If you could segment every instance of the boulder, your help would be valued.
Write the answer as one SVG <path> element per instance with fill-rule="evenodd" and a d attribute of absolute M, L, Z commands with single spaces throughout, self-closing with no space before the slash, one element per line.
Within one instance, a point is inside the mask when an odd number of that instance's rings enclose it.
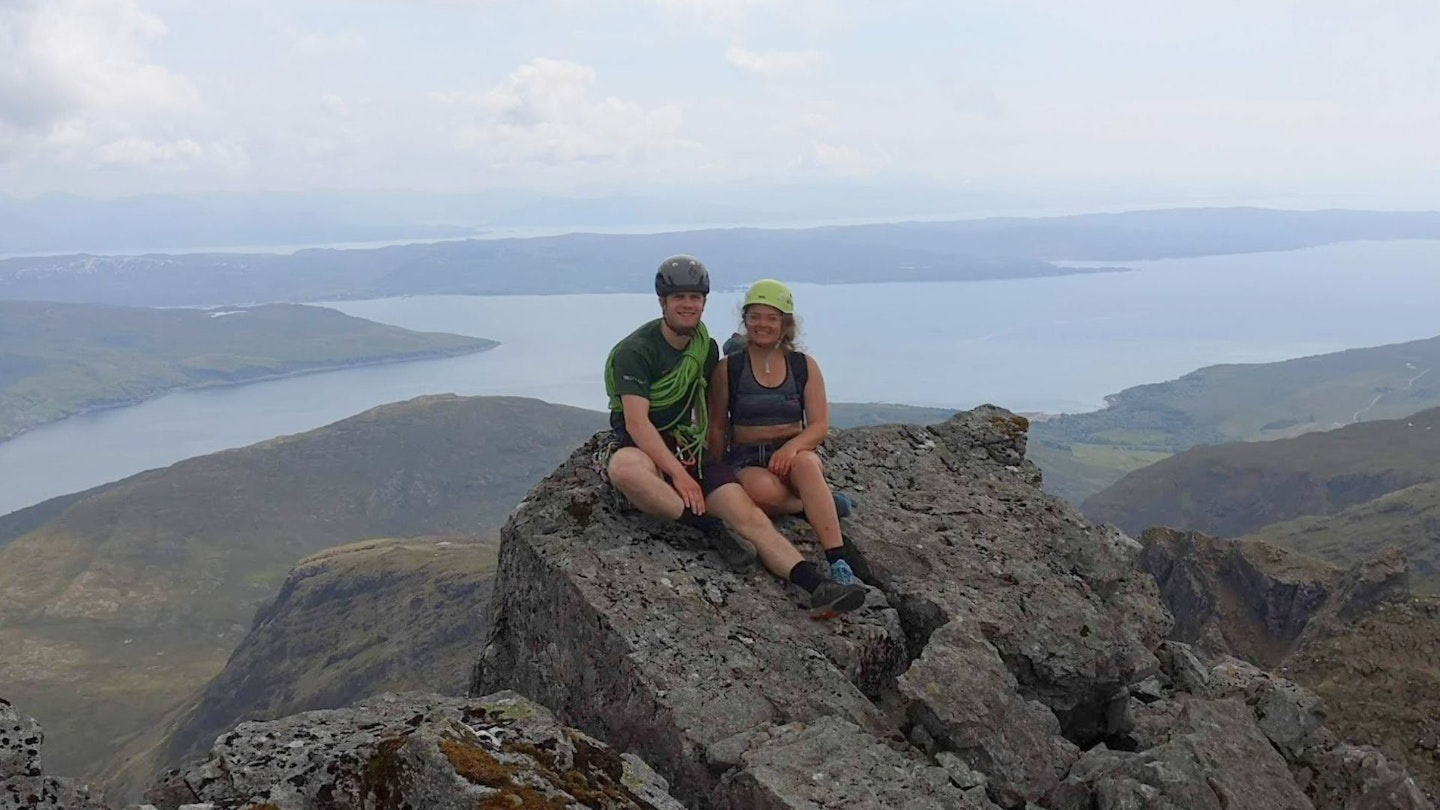
<path fill-rule="evenodd" d="M 481 698 L 461 699 L 422 693 L 385 694 L 349 708 L 308 712 L 273 721 L 244 723 L 218 739 L 207 761 L 185 771 L 174 771 L 146 797 L 159 810 L 182 810 L 186 807 L 230 809 L 338 810 L 342 808 L 424 808 L 431 810 L 592 807 L 607 810 L 684 810 L 668 793 L 666 783 L 638 758 L 620 753 L 581 732 L 562 726 L 548 711 L 513 693 L 503 692 Z"/>
<path fill-rule="evenodd" d="M 52 810 L 106 810 L 103 798 L 98 792 L 73 780 L 43 775 L 41 748 L 44 742 L 43 731 L 34 719 L 23 715 L 6 699 L 0 697 L 0 810 L 24 808 L 48 808 Z"/>

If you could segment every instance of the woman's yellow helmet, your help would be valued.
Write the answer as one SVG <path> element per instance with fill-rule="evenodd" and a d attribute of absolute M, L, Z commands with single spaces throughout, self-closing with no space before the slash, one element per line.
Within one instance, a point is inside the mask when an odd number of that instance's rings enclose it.
<path fill-rule="evenodd" d="M 794 315 L 794 304 L 792 294 L 782 282 L 772 279 L 763 279 L 754 283 L 747 292 L 741 310 L 753 304 L 763 304 L 774 307 L 784 314 Z"/>

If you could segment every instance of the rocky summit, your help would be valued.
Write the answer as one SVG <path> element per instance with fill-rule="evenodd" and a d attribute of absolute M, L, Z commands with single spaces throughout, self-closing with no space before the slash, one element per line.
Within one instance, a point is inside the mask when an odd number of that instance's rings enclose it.
<path fill-rule="evenodd" d="M 1375 750 L 1345 745 L 1323 725 L 1323 705 L 1311 692 L 1249 666 L 1164 639 L 1173 624 L 1151 577 L 1137 566 L 1141 545 L 1114 529 L 1089 525 L 1071 506 L 1041 492 L 1039 470 L 1025 458 L 1027 423 L 1006 410 L 985 406 L 931 427 L 887 426 L 839 432 L 825 446 L 830 481 L 860 501 L 845 534 L 867 558 L 871 591 L 865 608 L 831 622 L 812 622 L 792 587 L 764 573 L 734 574 L 690 530 L 640 515 L 603 483 L 591 459 L 602 437 L 585 445 L 531 492 L 504 528 L 489 638 L 471 686 L 473 694 L 511 688 L 555 710 L 562 720 L 646 760 L 669 780 L 672 792 L 686 807 L 719 810 L 841 807 L 879 810 L 943 808 L 1371 808 L 1429 807 L 1404 770 Z M 811 559 L 824 562 L 805 524 L 788 518 L 779 524 Z"/>

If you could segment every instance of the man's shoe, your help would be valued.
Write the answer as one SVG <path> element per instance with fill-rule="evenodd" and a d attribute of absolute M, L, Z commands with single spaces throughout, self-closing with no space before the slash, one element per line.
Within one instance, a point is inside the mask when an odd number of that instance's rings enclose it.
<path fill-rule="evenodd" d="M 705 533 L 712 549 L 718 553 L 727 566 L 737 571 L 746 572 L 752 570 L 758 559 L 756 551 L 752 544 L 735 534 L 722 523 L 717 520 L 717 525 Z"/>
<path fill-rule="evenodd" d="M 832 580 L 825 580 L 810 596 L 810 614 L 813 619 L 828 619 L 855 610 L 864 605 L 868 591 L 862 586 L 854 584 L 844 585 Z"/>

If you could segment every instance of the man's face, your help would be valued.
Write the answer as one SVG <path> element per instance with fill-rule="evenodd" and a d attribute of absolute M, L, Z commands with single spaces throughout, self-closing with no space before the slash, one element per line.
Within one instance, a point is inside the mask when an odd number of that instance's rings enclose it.
<path fill-rule="evenodd" d="M 669 295 L 661 298 L 662 314 L 665 324 L 674 332 L 681 335 L 689 335 L 695 330 L 701 321 L 706 301 L 706 295 L 696 292 L 683 292 Z"/>

